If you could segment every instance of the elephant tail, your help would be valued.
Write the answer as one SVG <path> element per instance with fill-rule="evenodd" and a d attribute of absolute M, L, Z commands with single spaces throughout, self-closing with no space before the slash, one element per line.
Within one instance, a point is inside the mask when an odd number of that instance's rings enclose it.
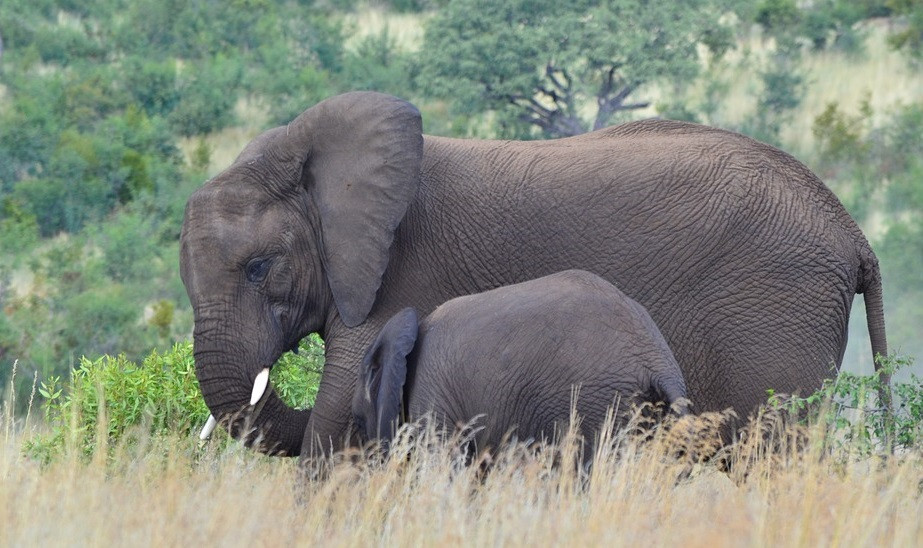
<path fill-rule="evenodd" d="M 869 249 L 867 257 L 862 264 L 862 274 L 857 292 L 863 293 L 866 307 L 866 315 L 873 357 L 875 371 L 879 373 L 883 388 L 879 395 L 882 402 L 889 408 L 891 403 L 890 387 L 890 374 L 880 370 L 882 366 L 880 360 L 888 355 L 886 332 L 885 327 L 882 283 L 878 261 L 873 252 Z"/>
<path fill-rule="evenodd" d="M 864 294 L 868 327 L 873 355 L 877 356 L 875 366 L 877 371 L 880 366 L 877 359 L 878 355 L 885 357 L 888 353 L 884 318 L 882 288 L 880 281 L 866 290 Z"/>

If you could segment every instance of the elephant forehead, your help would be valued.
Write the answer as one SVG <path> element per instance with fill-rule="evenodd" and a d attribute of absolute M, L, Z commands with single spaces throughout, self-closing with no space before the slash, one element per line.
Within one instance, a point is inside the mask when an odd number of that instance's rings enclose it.
<path fill-rule="evenodd" d="M 229 218 L 236 215 L 241 216 L 253 216 L 270 207 L 274 200 L 255 185 L 230 179 L 226 176 L 220 176 L 194 192 L 187 202 L 186 215 L 186 223 L 207 222 L 213 219 Z"/>
<path fill-rule="evenodd" d="M 271 237 L 290 223 L 284 201 L 268 196 L 265 192 L 244 188 L 237 190 L 227 185 L 219 185 L 212 188 L 202 188 L 191 197 L 187 205 L 184 227 L 184 237 L 199 244 L 210 245 L 230 245 L 235 247 L 246 241 Z"/>

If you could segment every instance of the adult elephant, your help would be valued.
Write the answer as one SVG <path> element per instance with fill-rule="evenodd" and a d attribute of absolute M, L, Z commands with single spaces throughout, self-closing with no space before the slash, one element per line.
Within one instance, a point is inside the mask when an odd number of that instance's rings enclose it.
<path fill-rule="evenodd" d="M 847 324 L 854 294 L 865 293 L 873 353 L 887 353 L 878 261 L 861 231 L 829 189 L 803 165 L 784 152 L 734 133 L 682 122 L 651 120 L 630 123 L 571 138 L 533 142 L 467 140 L 422 136 L 419 111 L 406 101 L 377 93 L 357 92 L 333 97 L 310 108 L 288 125 L 272 129 L 253 139 L 230 167 L 196 191 L 188 201 L 181 239 L 181 273 L 195 314 L 194 347 L 197 376 L 207 405 L 216 417 L 231 419 L 233 436 L 241 436 L 246 409 L 263 451 L 289 455 L 315 455 L 341 447 L 350 432 L 350 404 L 362 355 L 390 315 L 410 305 L 423 316 L 448 299 L 575 268 L 599 274 L 646 307 L 666 338 L 684 373 L 690 398 L 700 411 L 733 408 L 743 416 L 765 400 L 767 388 L 786 393 L 813 390 L 836 371 L 846 346 Z M 269 367 L 310 332 L 319 332 L 326 342 L 326 363 L 313 410 L 287 408 L 265 384 Z"/>

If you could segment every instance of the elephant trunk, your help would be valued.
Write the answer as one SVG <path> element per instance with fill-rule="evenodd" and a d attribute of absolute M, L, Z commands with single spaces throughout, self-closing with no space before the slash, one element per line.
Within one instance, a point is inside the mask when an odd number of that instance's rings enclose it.
<path fill-rule="evenodd" d="M 270 386 L 268 390 L 254 390 L 254 382 L 260 383 L 265 374 L 261 371 L 252 376 L 247 374 L 252 368 L 242 367 L 212 354 L 196 349 L 196 373 L 204 399 L 217 422 L 227 427 L 234 438 L 241 439 L 247 445 L 267 454 L 286 456 L 299 456 L 311 410 L 297 410 L 287 406 Z"/>

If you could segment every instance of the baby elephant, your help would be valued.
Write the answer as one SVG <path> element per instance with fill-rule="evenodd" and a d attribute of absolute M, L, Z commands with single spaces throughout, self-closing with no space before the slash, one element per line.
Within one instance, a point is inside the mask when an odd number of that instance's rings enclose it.
<path fill-rule="evenodd" d="M 403 414 L 410 421 L 431 412 L 441 426 L 452 428 L 482 414 L 476 427 L 484 427 L 474 436 L 475 450 L 497 447 L 511 431 L 520 438 L 548 439 L 568 428 L 573 389 L 577 385 L 576 410 L 582 419 L 581 434 L 591 443 L 605 418 L 608 407 L 619 404 L 619 418 L 624 419 L 632 402 L 666 402 L 678 415 L 688 413 L 685 382 L 675 359 L 647 310 L 602 278 L 584 271 L 570 270 L 529 281 L 451 300 L 440 306 L 420 323 L 413 308 L 407 308 L 394 315 L 382 329 L 362 360 L 352 409 L 359 438 L 390 441 Z"/>

